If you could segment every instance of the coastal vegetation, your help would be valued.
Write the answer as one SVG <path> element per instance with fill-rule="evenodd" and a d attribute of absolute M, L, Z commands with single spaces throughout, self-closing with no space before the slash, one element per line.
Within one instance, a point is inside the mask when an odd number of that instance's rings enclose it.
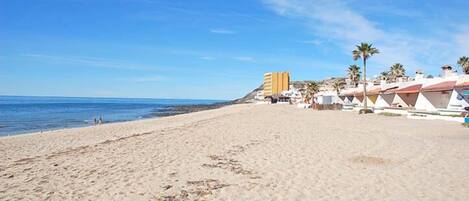
<path fill-rule="evenodd" d="M 360 67 L 357 65 L 350 65 L 348 68 L 348 77 L 351 81 L 353 85 L 353 86 L 357 87 L 360 79 L 361 75 Z"/>
<path fill-rule="evenodd" d="M 390 68 L 389 75 L 391 79 L 389 80 L 395 81 L 400 77 L 404 77 L 406 71 L 403 65 L 399 63 L 394 63 Z"/>
<path fill-rule="evenodd" d="M 334 81 L 332 85 L 332 86 L 334 90 L 337 94 L 337 96 L 340 92 L 340 89 L 341 91 L 344 87 L 345 83 L 342 81 L 344 80 L 338 79 Z"/>
<path fill-rule="evenodd" d="M 372 56 L 376 54 L 379 54 L 379 50 L 371 45 L 373 44 L 364 43 L 362 42 L 361 44 L 356 46 L 356 49 L 352 51 L 352 56 L 355 61 L 359 59 L 362 59 L 363 63 L 363 83 L 364 81 L 363 88 L 363 97 L 367 97 L 366 84 L 366 63 L 368 59 Z M 364 113 L 368 113 L 367 100 L 368 99 L 364 98 Z"/>
<path fill-rule="evenodd" d="M 464 74 L 469 74 L 469 57 L 465 56 L 461 57 L 460 57 L 457 63 L 458 63 L 458 64 L 462 69 Z"/>
<path fill-rule="evenodd" d="M 389 71 L 384 71 L 380 73 L 380 79 L 383 80 L 387 81 L 389 78 Z"/>
<path fill-rule="evenodd" d="M 390 67 L 388 71 L 384 71 L 380 73 L 380 79 L 383 80 L 395 82 L 399 77 L 404 77 L 406 72 L 406 71 L 403 65 L 399 63 L 395 63 Z"/>
<path fill-rule="evenodd" d="M 306 102 L 310 103 L 314 103 L 314 94 L 316 94 L 319 90 L 319 84 L 317 82 L 313 81 L 307 83 L 306 90 L 306 97 L 305 95 Z"/>
<path fill-rule="evenodd" d="M 401 116 L 403 115 L 399 114 L 388 112 L 381 112 L 383 113 L 379 113 L 379 115 L 388 116 L 394 117 L 397 116 Z"/>

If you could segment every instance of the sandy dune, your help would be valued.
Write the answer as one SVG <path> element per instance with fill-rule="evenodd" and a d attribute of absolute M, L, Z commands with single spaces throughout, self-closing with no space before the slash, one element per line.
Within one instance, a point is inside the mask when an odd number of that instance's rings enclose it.
<path fill-rule="evenodd" d="M 401 117 L 388 117 L 376 115 L 362 115 L 346 112 L 301 110 L 288 105 L 235 105 L 219 109 L 171 117 L 56 131 L 46 133 L 0 138 L 0 200 L 147 200 L 397 200 L 469 200 L 469 130 L 457 123 L 440 121 L 411 120 Z"/>

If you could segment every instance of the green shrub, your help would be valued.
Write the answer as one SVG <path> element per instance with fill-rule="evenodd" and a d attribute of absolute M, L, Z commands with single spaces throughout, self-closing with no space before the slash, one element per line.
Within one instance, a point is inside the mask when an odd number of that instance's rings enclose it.
<path fill-rule="evenodd" d="M 388 116 L 392 116 L 390 117 L 397 116 L 401 116 L 403 115 L 394 113 L 386 112 L 381 112 L 383 113 L 379 113 L 379 115 Z"/>
<path fill-rule="evenodd" d="M 458 114 L 460 115 L 456 114 L 450 114 L 448 115 L 440 115 L 442 116 L 455 117 L 462 117 L 462 115 Z"/>
<path fill-rule="evenodd" d="M 364 114 L 373 113 L 373 110 L 369 109 L 360 109 L 359 112 L 359 114 Z"/>

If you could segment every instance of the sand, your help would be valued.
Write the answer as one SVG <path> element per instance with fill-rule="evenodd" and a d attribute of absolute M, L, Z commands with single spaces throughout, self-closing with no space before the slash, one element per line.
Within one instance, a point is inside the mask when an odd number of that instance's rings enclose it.
<path fill-rule="evenodd" d="M 360 115 L 353 112 L 302 110 L 289 105 L 234 105 L 218 109 L 169 117 L 103 125 L 92 127 L 60 130 L 46 133 L 0 138 L 0 200 L 227 200 L 432 200 L 469 200 L 469 130 L 458 123 L 434 120 L 411 120 L 404 117 L 389 117 L 372 114 Z"/>

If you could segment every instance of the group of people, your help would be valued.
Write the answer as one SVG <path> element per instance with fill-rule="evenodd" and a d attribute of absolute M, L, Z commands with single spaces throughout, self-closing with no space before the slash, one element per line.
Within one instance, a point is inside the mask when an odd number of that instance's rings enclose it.
<path fill-rule="evenodd" d="M 100 115 L 99 119 L 95 118 L 94 119 L 94 125 L 102 125 L 100 124 L 104 123 L 103 119 Z"/>

